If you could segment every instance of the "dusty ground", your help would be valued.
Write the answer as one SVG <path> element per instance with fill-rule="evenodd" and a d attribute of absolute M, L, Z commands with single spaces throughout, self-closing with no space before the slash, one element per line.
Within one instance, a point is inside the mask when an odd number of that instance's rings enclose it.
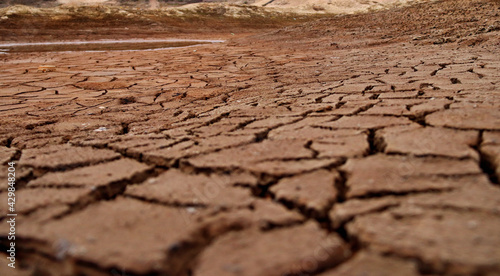
<path fill-rule="evenodd" d="M 451 0 L 370 14 L 334 17 L 222 43 L 152 52 L 63 53 L 2 54 L 0 124 L 1 191 L 0 196 L 2 251 L 8 250 L 7 197 L 7 162 L 16 160 L 16 260 L 17 270 L 9 269 L 5 255 L 0 258 L 0 275 L 466 275 L 500 275 L 500 68 L 499 2 L 483 0 Z M 56 64 L 56 72 L 37 73 L 39 64 Z"/>

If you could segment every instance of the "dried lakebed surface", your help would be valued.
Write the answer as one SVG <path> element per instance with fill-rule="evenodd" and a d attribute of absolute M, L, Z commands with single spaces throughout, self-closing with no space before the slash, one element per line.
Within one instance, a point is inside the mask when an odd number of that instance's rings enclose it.
<path fill-rule="evenodd" d="M 84 53 L 14 53 L 0 56 L 2 64 L 0 91 L 0 139 L 1 179 L 7 179 L 8 161 L 16 161 L 17 190 L 16 247 L 18 269 L 12 271 L 3 252 L 0 261 L 0 275 L 240 275 L 500 275 L 500 70 L 499 1 L 454 1 L 449 0 L 364 15 L 334 17 L 223 43 L 156 51 Z M 0 197 L 2 249 L 8 249 L 7 182 L 2 180 Z M 36 71 L 40 64 L 56 65 L 56 71 L 43 73 Z"/>

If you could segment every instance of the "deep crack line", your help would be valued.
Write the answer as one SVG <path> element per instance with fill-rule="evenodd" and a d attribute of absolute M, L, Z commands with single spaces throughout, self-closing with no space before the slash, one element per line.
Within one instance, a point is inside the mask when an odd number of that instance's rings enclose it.
<path fill-rule="evenodd" d="M 479 162 L 479 166 L 484 174 L 488 176 L 489 180 L 495 185 L 500 185 L 500 180 L 497 175 L 495 170 L 496 168 L 495 164 L 495 160 L 496 156 L 493 154 L 489 154 L 482 149 L 483 145 L 483 136 L 484 132 L 480 130 L 479 137 L 478 146 L 472 147 L 478 153 L 480 158 Z"/>

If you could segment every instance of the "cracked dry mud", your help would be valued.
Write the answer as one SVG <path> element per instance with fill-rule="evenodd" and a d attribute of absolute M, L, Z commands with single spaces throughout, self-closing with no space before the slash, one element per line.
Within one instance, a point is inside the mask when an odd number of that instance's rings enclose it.
<path fill-rule="evenodd" d="M 6 179 L 7 161 L 17 161 L 17 249 L 19 268 L 14 271 L 7 267 L 4 252 L 0 259 L 0 275 L 393 275 L 500 275 L 500 36 L 500 2 L 481 0 L 448 0 L 370 14 L 334 17 L 222 43 L 148 52 L 62 53 L 15 53 L 3 56 L 0 89 L 0 155 L 2 179 Z M 6 181 L 0 181 L 2 250 L 7 248 Z M 37 73 L 38 64 L 57 64 L 56 72 Z"/>

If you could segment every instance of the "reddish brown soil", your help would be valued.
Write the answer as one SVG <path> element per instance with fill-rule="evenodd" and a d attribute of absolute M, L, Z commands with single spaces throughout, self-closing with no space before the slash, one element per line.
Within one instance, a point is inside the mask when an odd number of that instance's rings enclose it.
<path fill-rule="evenodd" d="M 476 0 L 447 0 L 364 15 L 333 17 L 216 44 L 156 51 L 88 53 L 15 53 L 1 56 L 0 110 L 1 212 L 3 218 L 0 227 L 2 249 L 8 250 L 7 197 L 7 162 L 15 161 L 17 183 L 16 270 L 9 268 L 4 253 L 0 259 L 0 275 L 485 275 L 500 275 L 500 55 L 500 5 L 498 1 Z M 56 65 L 56 72 L 36 72 L 40 64 Z M 121 38 L 126 35 L 105 33 L 94 37 Z M 128 34 L 141 36 L 140 29 L 130 26 Z M 220 32 L 215 32 L 202 37 L 219 38 Z M 66 30 L 56 28 L 55 35 Z"/>

